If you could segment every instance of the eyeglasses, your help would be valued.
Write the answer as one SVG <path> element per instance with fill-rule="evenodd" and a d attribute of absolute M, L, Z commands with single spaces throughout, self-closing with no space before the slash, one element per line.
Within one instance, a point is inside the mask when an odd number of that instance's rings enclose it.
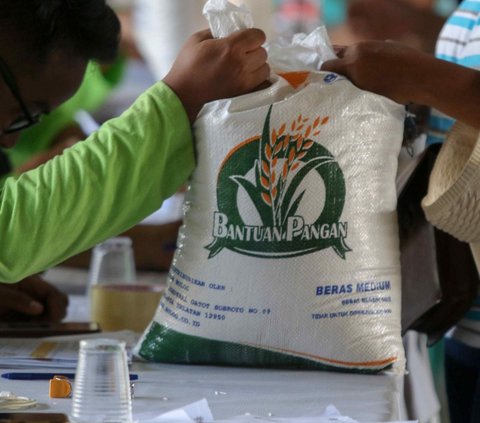
<path fill-rule="evenodd" d="M 24 129 L 38 123 L 42 114 L 41 112 L 34 114 L 30 113 L 25 103 L 20 94 L 20 91 L 12 73 L 2 58 L 0 56 L 0 73 L 2 76 L 4 81 L 17 101 L 22 111 L 23 115 L 13 121 L 7 128 L 2 130 L 0 134 L 10 134 Z"/>

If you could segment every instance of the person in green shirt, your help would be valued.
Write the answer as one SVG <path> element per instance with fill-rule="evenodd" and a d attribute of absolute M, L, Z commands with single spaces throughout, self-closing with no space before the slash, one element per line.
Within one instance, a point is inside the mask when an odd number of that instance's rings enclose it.
<path fill-rule="evenodd" d="M 14 148 L 5 151 L 10 161 L 14 173 L 18 174 L 34 168 L 58 154 L 65 148 L 72 145 L 77 141 L 83 140 L 86 136 L 77 122 L 76 118 L 79 111 L 91 113 L 101 107 L 121 80 L 124 70 L 125 57 L 122 50 L 113 63 L 106 67 L 91 61 L 88 65 L 82 82 L 74 96 L 46 116 L 42 117 L 42 121 L 38 124 L 26 129 L 21 135 Z"/>
<path fill-rule="evenodd" d="M 66 300 L 61 293 L 34 275 L 131 227 L 154 211 L 186 181 L 195 165 L 191 125 L 204 103 L 218 99 L 232 97 L 252 91 L 266 81 L 269 75 L 265 49 L 261 47 L 265 40 L 265 34 L 256 28 L 237 32 L 224 39 L 213 39 L 209 31 L 202 31 L 190 37 L 166 77 L 148 90 L 121 116 L 108 122 L 86 140 L 73 146 L 38 168 L 15 177 L 6 177 L 0 181 L 0 282 L 23 281 L 16 285 L 0 285 L 0 316 L 2 320 L 17 312 L 58 321 L 65 314 Z M 119 34 L 119 21 L 104 0 L 0 0 L 0 148 L 15 146 L 20 131 L 37 123 L 39 119 L 72 96 L 80 84 L 89 61 L 109 62 L 116 57 Z"/>

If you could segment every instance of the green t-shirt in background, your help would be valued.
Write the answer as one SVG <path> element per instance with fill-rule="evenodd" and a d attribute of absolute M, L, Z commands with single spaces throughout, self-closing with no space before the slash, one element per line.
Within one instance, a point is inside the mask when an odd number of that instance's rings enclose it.
<path fill-rule="evenodd" d="M 107 71 L 103 72 L 98 64 L 90 62 L 87 68 L 83 82 L 75 95 L 66 102 L 49 114 L 43 117 L 40 123 L 25 130 L 22 134 L 15 147 L 5 152 L 8 156 L 14 170 L 27 161 L 34 155 L 42 152 L 48 149 L 55 137 L 65 128 L 74 123 L 75 113 L 80 110 L 91 112 L 99 108 L 105 101 L 113 89 L 118 83 L 123 75 L 124 65 L 124 59 L 120 56 Z"/>

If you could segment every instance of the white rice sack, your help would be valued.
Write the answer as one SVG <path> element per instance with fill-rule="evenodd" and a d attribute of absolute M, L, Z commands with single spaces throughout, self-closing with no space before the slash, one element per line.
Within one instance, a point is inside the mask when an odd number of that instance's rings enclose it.
<path fill-rule="evenodd" d="M 347 80 L 335 74 L 311 71 L 291 73 L 275 77 L 271 88 L 239 97 L 213 102 L 204 107 L 194 126 L 198 163 L 186 196 L 184 220 L 178 239 L 178 247 L 168 276 L 168 285 L 155 317 L 137 347 L 137 354 L 146 360 L 180 363 L 309 368 L 372 373 L 391 368 L 401 374 L 404 369 L 404 353 L 401 339 L 400 314 L 401 292 L 395 182 L 398 156 L 402 140 L 404 109 L 388 99 L 358 89 Z"/>

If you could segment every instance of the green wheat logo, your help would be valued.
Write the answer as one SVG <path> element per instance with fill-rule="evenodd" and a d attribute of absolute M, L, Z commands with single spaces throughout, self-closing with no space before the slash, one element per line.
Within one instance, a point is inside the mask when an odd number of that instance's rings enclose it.
<path fill-rule="evenodd" d="M 218 211 L 214 213 L 212 235 L 214 239 L 206 248 L 210 251 L 209 258 L 215 257 L 224 247 L 245 255 L 268 258 L 282 258 L 302 255 L 331 247 L 344 260 L 346 251 L 351 251 L 345 242 L 348 230 L 348 223 L 340 221 L 345 201 L 345 183 L 342 171 L 330 152 L 317 142 L 313 141 L 310 137 L 319 137 L 323 126 L 329 123 L 329 116 L 312 119 L 299 115 L 290 124 L 282 123 L 279 128 L 270 129 L 270 121 L 272 110 L 270 105 L 265 121 L 261 137 L 256 137 L 242 143 L 230 152 L 221 167 L 218 178 L 217 191 L 217 199 Z M 325 200 L 323 210 L 319 211 L 319 216 L 313 224 L 307 224 L 298 211 L 307 190 L 301 184 L 311 172 L 316 172 L 323 180 L 325 187 Z M 238 207 L 238 199 L 239 193 L 249 200 L 256 213 L 259 224 L 246 224 Z"/>

